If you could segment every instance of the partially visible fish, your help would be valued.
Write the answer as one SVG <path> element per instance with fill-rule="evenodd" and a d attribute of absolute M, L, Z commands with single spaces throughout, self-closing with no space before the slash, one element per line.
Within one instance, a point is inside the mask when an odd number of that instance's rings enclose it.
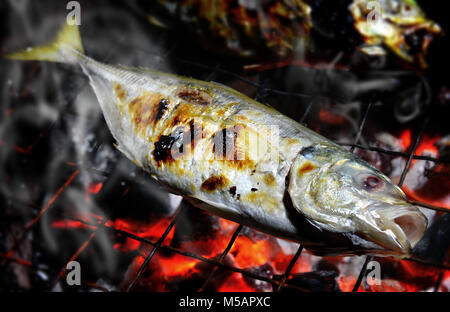
<path fill-rule="evenodd" d="M 196 37 L 200 37 L 208 47 L 246 57 L 253 56 L 262 49 L 266 49 L 281 57 L 289 56 L 299 41 L 308 41 L 311 27 L 310 8 L 304 1 L 267 1 L 241 0 L 237 1 L 219 0 L 159 0 L 152 3 L 143 3 L 144 9 L 149 15 L 149 22 L 160 27 L 162 18 L 169 24 L 173 24 L 173 21 L 181 22 L 187 30 Z M 145 8 L 148 4 L 151 8 Z"/>
<path fill-rule="evenodd" d="M 363 51 L 368 54 L 374 55 L 386 54 L 385 48 L 392 52 L 405 61 L 418 64 L 422 67 L 426 66 L 425 56 L 429 45 L 433 37 L 441 33 L 441 29 L 439 25 L 432 21 L 426 18 L 425 14 L 418 5 L 415 0 L 354 0 L 350 8 L 350 10 L 355 21 L 355 27 L 365 39 L 367 46 L 362 47 Z"/>
<path fill-rule="evenodd" d="M 149 15 L 149 20 L 160 27 L 163 23 L 156 16 L 169 16 L 166 20 L 174 19 L 185 25 L 194 35 L 211 48 L 224 50 L 242 56 L 259 56 L 266 55 L 260 51 L 265 49 L 282 58 L 295 56 L 299 49 L 315 50 L 320 49 L 315 47 L 316 37 L 323 33 L 331 51 L 339 40 L 346 50 L 349 45 L 369 55 L 385 55 L 390 52 L 406 62 L 422 67 L 426 66 L 425 58 L 429 44 L 434 37 L 442 33 L 440 26 L 426 17 L 424 12 L 414 0 L 336 0 L 332 1 L 288 0 L 261 1 L 249 0 L 230 1 L 225 0 L 157 0 L 149 9 L 145 8 Z"/>
<path fill-rule="evenodd" d="M 421 238 L 427 226 L 427 219 L 417 208 L 408 203 L 403 192 L 383 174 L 369 164 L 327 139 L 271 108 L 257 102 L 226 86 L 155 71 L 103 64 L 84 55 L 78 27 L 66 25 L 53 43 L 8 55 L 9 59 L 53 61 L 80 65 L 87 76 L 100 104 L 106 122 L 121 151 L 138 166 L 198 207 L 217 215 L 279 237 L 303 243 L 305 247 L 317 254 L 367 254 L 409 256 L 413 247 Z"/>

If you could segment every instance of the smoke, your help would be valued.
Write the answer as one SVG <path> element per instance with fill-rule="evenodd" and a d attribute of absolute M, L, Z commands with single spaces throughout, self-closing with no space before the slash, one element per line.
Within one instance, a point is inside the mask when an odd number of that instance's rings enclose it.
<path fill-rule="evenodd" d="M 79 68 L 61 64 L 9 61 L 2 59 L 0 65 L 2 74 L 1 81 L 0 151 L 0 195 L 14 203 L 5 208 L 7 216 L 16 218 L 12 225 L 2 230 L 14 236 L 13 227 L 26 225 L 52 197 L 74 170 L 79 170 L 77 177 L 56 199 L 48 211 L 40 219 L 37 227 L 39 236 L 29 235 L 27 239 L 40 239 L 39 245 L 43 245 L 51 253 L 67 257 L 87 239 L 77 231 L 71 231 L 69 239 L 61 239 L 60 233 L 52 228 L 52 223 L 57 216 L 81 217 L 95 215 L 106 217 L 112 213 L 114 202 L 107 198 L 118 198 L 117 189 L 123 190 L 132 183 L 145 192 L 147 209 L 170 215 L 180 202 L 179 198 L 170 195 L 163 189 L 159 187 L 116 150 L 93 90 Z M 81 34 L 86 53 L 100 61 L 109 63 L 153 68 L 170 71 L 170 67 L 160 56 L 165 48 L 157 33 L 149 33 L 147 20 L 138 18 L 124 5 L 107 1 L 81 1 Z M 5 4 L 6 8 L 4 52 L 46 43 L 52 40 L 65 21 L 67 12 L 66 2 L 11 0 Z M 95 258 L 91 262 L 93 271 L 105 271 L 112 274 L 118 265 L 110 237 L 99 229 L 90 245 L 95 251 Z M 99 196 L 87 192 L 92 184 L 100 185 Z M 27 252 L 19 255 L 29 260 L 34 256 L 29 243 Z"/>

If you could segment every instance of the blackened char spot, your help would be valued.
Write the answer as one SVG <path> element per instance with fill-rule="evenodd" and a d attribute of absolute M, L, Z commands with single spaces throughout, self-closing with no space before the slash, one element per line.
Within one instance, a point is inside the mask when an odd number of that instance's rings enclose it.
<path fill-rule="evenodd" d="M 234 197 L 236 194 L 236 186 L 231 186 L 233 187 L 230 187 L 229 191 L 232 196 Z"/>
<path fill-rule="evenodd" d="M 315 148 L 317 147 L 315 147 L 311 145 L 311 146 L 306 147 L 301 150 L 300 153 L 301 155 L 306 157 L 307 156 L 315 153 L 317 149 Z"/>
<path fill-rule="evenodd" d="M 251 188 L 251 191 L 254 192 L 258 191 L 258 189 L 256 188 Z"/>
<path fill-rule="evenodd" d="M 227 179 L 222 175 L 218 176 L 212 176 L 203 182 L 201 186 L 202 189 L 210 192 L 222 187 L 226 185 L 227 183 Z"/>
<path fill-rule="evenodd" d="M 185 130 L 185 126 L 180 126 L 175 129 L 170 135 L 161 135 L 159 139 L 155 144 L 155 148 L 153 152 L 154 157 L 156 161 L 169 161 L 179 159 L 185 155 L 189 155 L 194 149 L 196 144 L 199 142 L 202 137 L 202 126 L 198 124 L 192 119 L 189 123 L 189 130 Z"/>
<path fill-rule="evenodd" d="M 170 102 L 166 99 L 161 99 L 158 105 L 158 109 L 157 114 L 155 119 L 155 123 L 156 122 L 161 119 L 168 107 L 169 103 Z"/>
<path fill-rule="evenodd" d="M 193 150 L 195 146 L 202 137 L 203 135 L 203 131 L 201 125 L 194 123 L 196 122 L 192 119 L 189 123 L 190 129 L 190 137 L 191 149 Z"/>
<path fill-rule="evenodd" d="M 215 134 L 213 138 L 213 152 L 217 160 L 218 159 L 227 159 L 233 157 L 228 160 L 237 160 L 238 158 L 236 146 L 236 143 L 239 131 L 244 127 L 240 125 L 236 125 L 236 126 L 223 129 Z"/>
<path fill-rule="evenodd" d="M 163 161 L 167 160 L 171 158 L 170 151 L 174 142 L 175 142 L 175 138 L 171 136 L 161 135 L 159 141 L 155 142 L 155 148 L 153 152 L 154 157 L 156 161 Z"/>
<path fill-rule="evenodd" d="M 158 141 L 154 143 L 155 147 L 153 151 L 153 155 L 156 161 L 166 161 L 173 160 L 172 150 L 172 146 L 183 137 L 184 133 L 184 129 L 182 127 L 178 127 L 174 132 L 169 135 L 161 135 Z M 181 145 L 179 152 L 183 153 L 183 146 Z"/>

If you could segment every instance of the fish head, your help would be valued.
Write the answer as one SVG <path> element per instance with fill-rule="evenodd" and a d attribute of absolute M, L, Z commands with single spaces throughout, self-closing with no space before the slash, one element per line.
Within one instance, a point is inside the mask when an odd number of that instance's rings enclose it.
<path fill-rule="evenodd" d="M 427 227 L 427 219 L 418 208 L 410 204 L 402 190 L 397 186 L 386 176 L 371 165 L 339 147 L 329 146 L 319 146 L 303 150 L 294 162 L 291 171 L 288 191 L 294 207 L 306 217 L 308 221 L 320 229 L 347 235 L 355 242 L 362 245 L 366 248 L 381 250 L 386 254 L 407 256 L 422 237 Z"/>
<path fill-rule="evenodd" d="M 350 11 L 353 17 L 356 30 L 362 35 L 365 45 L 360 48 L 365 54 L 385 54 L 385 49 L 390 51 L 405 61 L 411 63 L 416 63 L 421 67 L 426 67 L 425 56 L 429 45 L 433 38 L 442 33 L 440 26 L 433 21 L 427 18 L 425 14 L 415 0 L 380 0 L 376 1 L 364 0 L 354 0 L 350 7 Z"/>

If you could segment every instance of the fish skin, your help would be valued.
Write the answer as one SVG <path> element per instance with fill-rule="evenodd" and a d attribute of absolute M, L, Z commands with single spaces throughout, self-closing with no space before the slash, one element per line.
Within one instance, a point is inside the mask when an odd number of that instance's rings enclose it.
<path fill-rule="evenodd" d="M 52 44 L 12 54 L 8 58 L 26 60 L 35 59 L 79 64 L 87 76 L 100 104 L 106 123 L 122 152 L 138 166 L 201 209 L 276 236 L 303 243 L 305 247 L 318 254 L 361 254 L 366 253 L 405 256 L 409 255 L 413 244 L 403 231 L 403 227 L 388 218 L 403 218 L 402 225 L 414 235 L 414 240 L 420 239 L 426 227 L 426 218 L 414 207 L 407 204 L 403 192 L 389 181 L 382 173 L 336 144 L 269 107 L 257 102 L 226 86 L 150 70 L 103 64 L 92 59 L 79 52 L 82 48 L 77 27 L 66 25 Z M 373 181 L 383 184 L 383 191 L 370 193 L 361 186 Z M 357 181 L 362 172 L 373 180 Z M 256 142 L 267 149 L 258 152 Z M 401 214 L 394 212 L 399 207 Z"/>
<path fill-rule="evenodd" d="M 147 71 L 146 73 L 135 72 L 144 86 L 138 88 L 133 84 L 116 77 L 113 83 L 128 95 L 121 101 L 116 94 L 110 94 L 110 98 L 116 97 L 117 109 L 121 112 L 120 116 L 111 116 L 108 123 L 112 129 L 119 124 L 124 131 L 112 132 L 121 150 L 138 165 L 162 182 L 177 190 L 183 195 L 203 202 L 215 207 L 214 213 L 241 223 L 243 218 L 250 220 L 247 224 L 260 229 L 272 228 L 273 233 L 281 233 L 290 227 L 292 232 L 296 229 L 287 219 L 283 199 L 285 192 L 285 182 L 292 162 L 301 149 L 321 139 L 315 133 L 307 134 L 298 123 L 285 117 L 273 110 L 221 85 L 177 77 L 156 72 Z M 246 135 L 254 137 L 267 125 L 278 126 L 280 130 L 279 157 L 281 161 L 275 160 L 264 162 L 249 159 L 249 148 L 244 142 Z M 241 160 L 233 154 L 231 159 L 226 159 L 227 146 L 218 153 L 224 139 L 221 135 L 224 129 L 229 129 L 232 135 L 237 132 L 236 145 L 231 146 L 243 155 Z M 185 100 L 184 96 L 180 97 L 180 89 L 191 93 L 200 92 L 202 98 L 208 98 L 209 103 Z M 169 104 L 161 118 L 156 119 L 161 99 L 167 100 Z M 91 73 L 98 77 L 106 76 L 95 67 L 87 64 Z M 183 143 L 183 152 L 171 149 L 175 143 Z M 105 79 L 94 84 L 104 84 L 111 81 Z M 261 219 L 257 223 L 253 224 L 252 219 Z M 182 139 L 178 133 L 183 133 Z"/>

